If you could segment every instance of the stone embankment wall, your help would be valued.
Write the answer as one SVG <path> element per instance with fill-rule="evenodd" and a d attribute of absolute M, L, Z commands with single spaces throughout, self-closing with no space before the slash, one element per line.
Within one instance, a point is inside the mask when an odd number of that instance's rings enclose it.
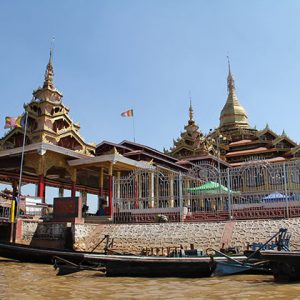
<path fill-rule="evenodd" d="M 300 218 L 290 218 L 292 219 L 262 220 L 236 221 L 204 223 L 171 223 L 149 224 L 76 224 L 72 226 L 72 233 L 66 223 L 44 223 L 36 221 L 23 221 L 18 225 L 17 236 L 17 242 L 26 244 L 37 245 L 43 247 L 53 247 L 57 248 L 72 247 L 72 234 L 73 238 L 73 246 L 75 250 L 92 251 L 96 246 L 96 251 L 103 251 L 105 243 L 98 244 L 105 235 L 109 235 L 114 241 L 113 247 L 115 250 L 139 253 L 144 249 L 157 248 L 178 247 L 181 245 L 185 248 L 190 248 L 190 244 L 194 244 L 194 248 L 204 250 L 210 247 L 217 249 L 221 248 L 224 243 L 224 247 L 237 247 L 241 250 L 246 249 L 247 243 L 260 242 L 264 242 L 279 230 L 279 228 L 287 228 L 291 238 L 290 249 L 300 249 Z"/>
<path fill-rule="evenodd" d="M 242 221 L 236 222 L 232 233 L 231 242 L 232 245 L 240 247 L 242 249 L 244 249 L 248 241 L 251 245 L 254 242 L 264 242 L 268 239 L 274 234 L 281 228 L 288 228 L 288 234 L 291 235 L 290 244 L 290 249 L 293 250 L 300 249 L 300 218 L 292 218 L 290 219 L 266 220 L 254 220 Z"/>
<path fill-rule="evenodd" d="M 43 247 L 58 248 L 64 248 L 66 244 L 66 228 L 67 228 L 65 223 L 44 223 L 37 220 L 23 220 L 20 222 L 18 222 L 16 241 L 18 243 L 37 246 Z"/>
<path fill-rule="evenodd" d="M 123 251 L 127 251 L 140 253 L 143 248 L 157 248 L 178 247 L 181 245 L 189 248 L 192 242 L 195 246 L 195 247 L 201 249 L 209 247 L 215 247 L 219 248 L 220 241 L 222 237 L 224 227 L 224 223 L 195 223 L 191 224 L 177 223 L 162 223 L 158 224 L 147 224 L 143 225 L 139 224 L 123 225 L 125 224 L 105 225 L 93 225 L 89 224 L 79 225 L 75 225 L 75 233 L 74 231 L 75 240 L 74 246 L 76 250 L 82 250 L 89 251 L 93 249 L 105 235 L 109 235 L 111 239 L 114 238 L 114 248 Z M 102 250 L 104 246 L 103 242 L 96 250 Z"/>
<path fill-rule="evenodd" d="M 300 218 L 292 218 L 294 219 L 268 220 L 234 221 L 209 223 L 171 223 L 149 224 L 132 224 L 128 225 L 122 224 L 96 224 L 77 224 L 73 226 L 74 248 L 77 250 L 90 251 L 95 248 L 104 236 L 107 235 L 114 239 L 114 243 L 113 248 L 117 250 L 140 253 L 142 249 L 149 248 L 157 248 L 178 247 L 181 245 L 185 248 L 189 248 L 190 244 L 194 244 L 195 248 L 203 250 L 210 247 L 218 249 L 224 244 L 225 247 L 237 247 L 241 250 L 246 249 L 247 243 L 260 242 L 264 242 L 279 230 L 279 228 L 287 228 L 291 238 L 291 249 L 300 249 Z M 96 248 L 96 251 L 102 251 L 104 247 L 104 242 Z"/>

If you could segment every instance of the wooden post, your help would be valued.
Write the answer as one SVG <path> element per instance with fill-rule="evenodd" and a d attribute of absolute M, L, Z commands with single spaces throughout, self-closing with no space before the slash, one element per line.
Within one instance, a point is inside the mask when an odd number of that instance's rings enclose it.
<path fill-rule="evenodd" d="M 64 188 L 62 187 L 60 187 L 58 191 L 58 195 L 60 198 L 64 197 Z"/>
<path fill-rule="evenodd" d="M 75 198 L 76 194 L 76 182 L 72 181 L 71 186 L 71 197 L 74 198 Z"/>
<path fill-rule="evenodd" d="M 42 203 L 45 203 L 45 188 L 44 175 L 42 174 L 38 176 L 38 180 L 37 193 L 37 197 L 43 198 L 42 199 Z"/>
<path fill-rule="evenodd" d="M 85 205 L 87 205 L 87 192 L 85 191 L 80 191 L 80 196 L 82 200 L 82 204 Z"/>
<path fill-rule="evenodd" d="M 98 183 L 99 187 L 99 195 L 100 197 L 103 196 L 104 180 L 104 169 L 102 168 L 100 168 L 99 177 Z"/>
<path fill-rule="evenodd" d="M 113 204 L 112 202 L 113 192 L 113 165 L 114 164 L 110 163 L 108 175 L 109 175 L 109 216 L 112 217 L 113 213 L 113 206 L 112 208 Z"/>
<path fill-rule="evenodd" d="M 72 198 L 76 197 L 76 186 L 77 174 L 77 170 L 75 169 L 72 170 L 71 179 L 71 196 Z"/>
<path fill-rule="evenodd" d="M 98 193 L 98 210 L 100 210 L 102 208 L 103 204 L 102 200 L 104 195 L 104 170 L 101 166 L 98 179 L 99 192 Z"/>

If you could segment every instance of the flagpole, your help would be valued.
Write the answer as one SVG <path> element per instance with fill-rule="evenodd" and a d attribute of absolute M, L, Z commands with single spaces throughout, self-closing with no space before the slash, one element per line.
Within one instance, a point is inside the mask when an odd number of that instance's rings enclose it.
<path fill-rule="evenodd" d="M 133 132 L 133 139 L 135 144 L 135 129 L 134 114 L 133 109 L 129 109 L 129 110 L 122 112 L 121 115 L 123 117 L 128 117 L 132 118 Z"/>
<path fill-rule="evenodd" d="M 17 202 L 16 217 L 19 217 L 20 211 L 20 199 L 21 193 L 22 177 L 23 169 L 24 153 L 26 138 L 27 128 L 28 114 L 28 113 L 25 109 L 25 120 L 23 141 L 21 157 L 20 169 L 19 178 L 18 194 L 17 198 Z"/>
<path fill-rule="evenodd" d="M 135 142 L 135 126 L 134 117 L 134 113 L 132 117 L 133 123 L 133 130 L 134 144 Z"/>

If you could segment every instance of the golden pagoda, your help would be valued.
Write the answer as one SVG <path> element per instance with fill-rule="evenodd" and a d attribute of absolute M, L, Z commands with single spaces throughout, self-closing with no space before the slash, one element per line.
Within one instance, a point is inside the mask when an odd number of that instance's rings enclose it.
<path fill-rule="evenodd" d="M 28 115 L 28 119 L 26 139 L 25 145 L 40 143 L 45 143 L 54 145 L 69 149 L 81 154 L 88 155 L 93 155 L 95 151 L 95 145 L 87 144 L 79 134 L 80 124 L 75 124 L 69 116 L 69 109 L 62 102 L 63 95 L 55 87 L 53 81 L 54 72 L 52 62 L 52 50 L 50 50 L 50 54 L 49 61 L 46 68 L 43 86 L 34 91 L 32 100 L 23 106 Z M 0 149 L 10 149 L 22 146 L 23 140 L 23 128 L 14 128 L 5 135 L 0 141 Z"/>
<path fill-rule="evenodd" d="M 64 190 L 70 190 L 72 201 L 76 198 L 76 193 L 80 191 L 82 203 L 86 203 L 88 193 L 98 195 L 98 209 L 104 203 L 108 204 L 106 214 L 112 215 L 113 175 L 120 175 L 123 171 L 128 173 L 138 168 L 149 168 L 149 165 L 126 157 L 116 151 L 102 155 L 95 155 L 96 145 L 86 143 L 79 133 L 80 125 L 73 122 L 69 115 L 69 110 L 62 102 L 62 93 L 56 89 L 53 80 L 54 73 L 52 62 L 52 50 L 46 68 L 43 86 L 34 91 L 32 100 L 24 105 L 25 113 L 25 121 L 27 116 L 27 126 L 14 128 L 8 131 L 0 141 L 0 181 L 12 184 L 13 191 L 22 194 L 21 186 L 25 184 L 36 184 L 36 197 L 41 198 L 45 203 L 47 186 L 58 188 L 59 197 L 64 197 Z M 79 199 L 78 207 L 81 206 Z"/>
<path fill-rule="evenodd" d="M 228 70 L 227 84 L 228 94 L 226 102 L 220 114 L 220 123 L 219 127 L 209 134 L 209 138 L 218 139 L 220 143 L 219 147 L 221 151 L 221 157 L 232 166 L 238 166 L 250 160 L 264 159 L 270 162 L 277 162 L 282 161 L 296 157 L 299 150 L 296 143 L 288 137 L 284 131 L 280 136 L 270 129 L 268 125 L 262 130 L 250 127 L 246 111 L 239 101 L 236 94 L 234 79 L 231 70 L 229 60 L 228 62 L 229 72 Z"/>
<path fill-rule="evenodd" d="M 230 64 L 229 66 L 229 71 L 228 75 L 227 82 L 228 95 L 227 100 L 221 112 L 220 119 L 220 128 L 225 131 L 225 130 L 237 128 L 250 128 L 247 115 L 245 109 L 240 104 L 236 94 L 235 87 L 234 79 L 231 73 Z"/>

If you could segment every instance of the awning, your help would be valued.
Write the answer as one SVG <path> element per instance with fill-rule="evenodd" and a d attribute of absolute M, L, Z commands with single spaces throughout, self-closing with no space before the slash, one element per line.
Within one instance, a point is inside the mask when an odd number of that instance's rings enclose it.
<path fill-rule="evenodd" d="M 231 193 L 240 193 L 232 190 L 230 190 L 226 187 L 218 183 L 213 181 L 210 181 L 200 186 L 186 189 L 189 192 L 199 193 L 212 194 L 216 194 L 220 193 L 225 194 L 230 192 Z"/>
<path fill-rule="evenodd" d="M 291 198 L 288 196 L 287 198 L 285 195 L 278 192 L 275 192 L 265 197 L 263 197 L 263 201 L 266 202 L 267 202 L 284 201 L 286 201 L 284 200 Z"/>

